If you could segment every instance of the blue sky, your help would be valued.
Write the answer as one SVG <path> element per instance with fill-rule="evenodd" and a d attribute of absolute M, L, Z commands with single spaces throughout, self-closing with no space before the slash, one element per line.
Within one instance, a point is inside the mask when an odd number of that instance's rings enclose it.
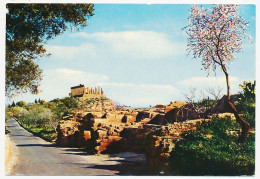
<path fill-rule="evenodd" d="M 71 87 L 80 84 L 85 84 L 85 86 L 103 86 L 106 96 L 122 104 L 134 106 L 146 106 L 158 104 L 167 104 L 173 100 L 185 100 L 182 93 L 187 92 L 191 86 L 197 88 L 197 96 L 200 97 L 199 92 L 202 90 L 208 96 L 205 90 L 209 87 L 223 87 L 223 93 L 226 93 L 225 78 L 221 71 L 217 71 L 217 76 L 215 77 L 213 72 L 208 78 L 206 72 L 201 70 L 201 60 L 192 58 L 186 55 L 186 48 L 187 36 L 182 29 L 188 23 L 187 18 L 189 14 L 190 5 L 165 5 L 104 4 L 95 4 L 95 15 L 89 19 L 89 23 L 87 27 L 78 31 L 68 30 L 63 34 L 50 41 L 46 44 L 46 48 L 52 55 L 49 57 L 40 58 L 38 62 L 43 71 L 44 76 L 41 85 L 42 92 L 38 95 L 24 94 L 14 99 L 15 101 L 22 100 L 29 102 L 33 102 L 35 98 L 40 98 L 48 101 L 55 98 L 60 98 L 68 96 Z M 245 42 L 242 53 L 237 54 L 237 60 L 232 63 L 229 67 L 231 86 L 231 91 L 236 94 L 239 90 L 238 85 L 245 80 L 255 80 L 255 43 L 251 44 L 247 41 Z M 252 36 L 253 41 L 255 41 L 255 5 L 240 5 L 241 14 L 249 23 L 249 32 Z"/>

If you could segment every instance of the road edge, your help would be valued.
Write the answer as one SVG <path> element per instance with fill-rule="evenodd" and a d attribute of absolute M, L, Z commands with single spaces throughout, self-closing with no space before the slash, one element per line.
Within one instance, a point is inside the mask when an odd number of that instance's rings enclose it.
<path fill-rule="evenodd" d="M 17 158 L 16 154 L 17 156 L 17 151 L 15 146 L 11 141 L 8 134 L 6 134 L 5 137 L 5 175 L 12 175 L 13 169 L 16 163 Z"/>
<path fill-rule="evenodd" d="M 28 132 L 34 135 L 35 136 L 40 138 L 46 142 L 53 144 L 56 144 L 56 141 L 50 141 L 44 137 L 41 136 L 34 132 L 23 126 L 23 125 L 17 118 L 13 117 L 13 118 L 19 125 L 21 127 L 27 131 Z"/>

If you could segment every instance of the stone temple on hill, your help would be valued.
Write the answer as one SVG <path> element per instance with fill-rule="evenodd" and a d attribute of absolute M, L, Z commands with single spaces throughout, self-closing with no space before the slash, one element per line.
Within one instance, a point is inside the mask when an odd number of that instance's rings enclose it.
<path fill-rule="evenodd" d="M 105 98 L 104 92 L 102 88 L 100 87 L 99 86 L 94 88 L 86 87 L 84 85 L 80 84 L 80 85 L 72 87 L 71 86 L 71 91 L 70 96 L 73 97 L 78 97 L 82 100 L 88 99 L 99 98 Z"/>

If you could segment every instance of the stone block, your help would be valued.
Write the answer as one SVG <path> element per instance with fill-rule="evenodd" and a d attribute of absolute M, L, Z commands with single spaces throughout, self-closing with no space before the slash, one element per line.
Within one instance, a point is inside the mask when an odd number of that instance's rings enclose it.
<path fill-rule="evenodd" d="M 116 121 L 117 121 L 121 122 L 124 116 L 124 114 L 119 114 L 115 116 Z"/>
<path fill-rule="evenodd" d="M 116 115 L 112 113 L 107 113 L 106 118 L 109 120 L 115 120 L 116 119 Z"/>
<path fill-rule="evenodd" d="M 89 131 L 84 131 L 84 137 L 86 141 L 89 139 L 91 139 L 91 132 Z"/>
<path fill-rule="evenodd" d="M 97 138 L 102 138 L 107 137 L 107 131 L 102 130 L 98 130 L 96 132 L 97 134 Z"/>
<path fill-rule="evenodd" d="M 164 113 L 167 113 L 175 108 L 175 107 L 170 106 L 166 106 Z"/>
<path fill-rule="evenodd" d="M 115 142 L 116 142 L 122 139 L 122 137 L 116 136 L 108 136 L 108 143 Z"/>

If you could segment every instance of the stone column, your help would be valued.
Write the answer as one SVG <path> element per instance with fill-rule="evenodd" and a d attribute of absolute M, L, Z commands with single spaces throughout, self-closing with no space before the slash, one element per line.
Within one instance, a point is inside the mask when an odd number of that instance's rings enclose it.
<path fill-rule="evenodd" d="M 98 86 L 98 94 L 100 94 L 100 86 Z"/>

